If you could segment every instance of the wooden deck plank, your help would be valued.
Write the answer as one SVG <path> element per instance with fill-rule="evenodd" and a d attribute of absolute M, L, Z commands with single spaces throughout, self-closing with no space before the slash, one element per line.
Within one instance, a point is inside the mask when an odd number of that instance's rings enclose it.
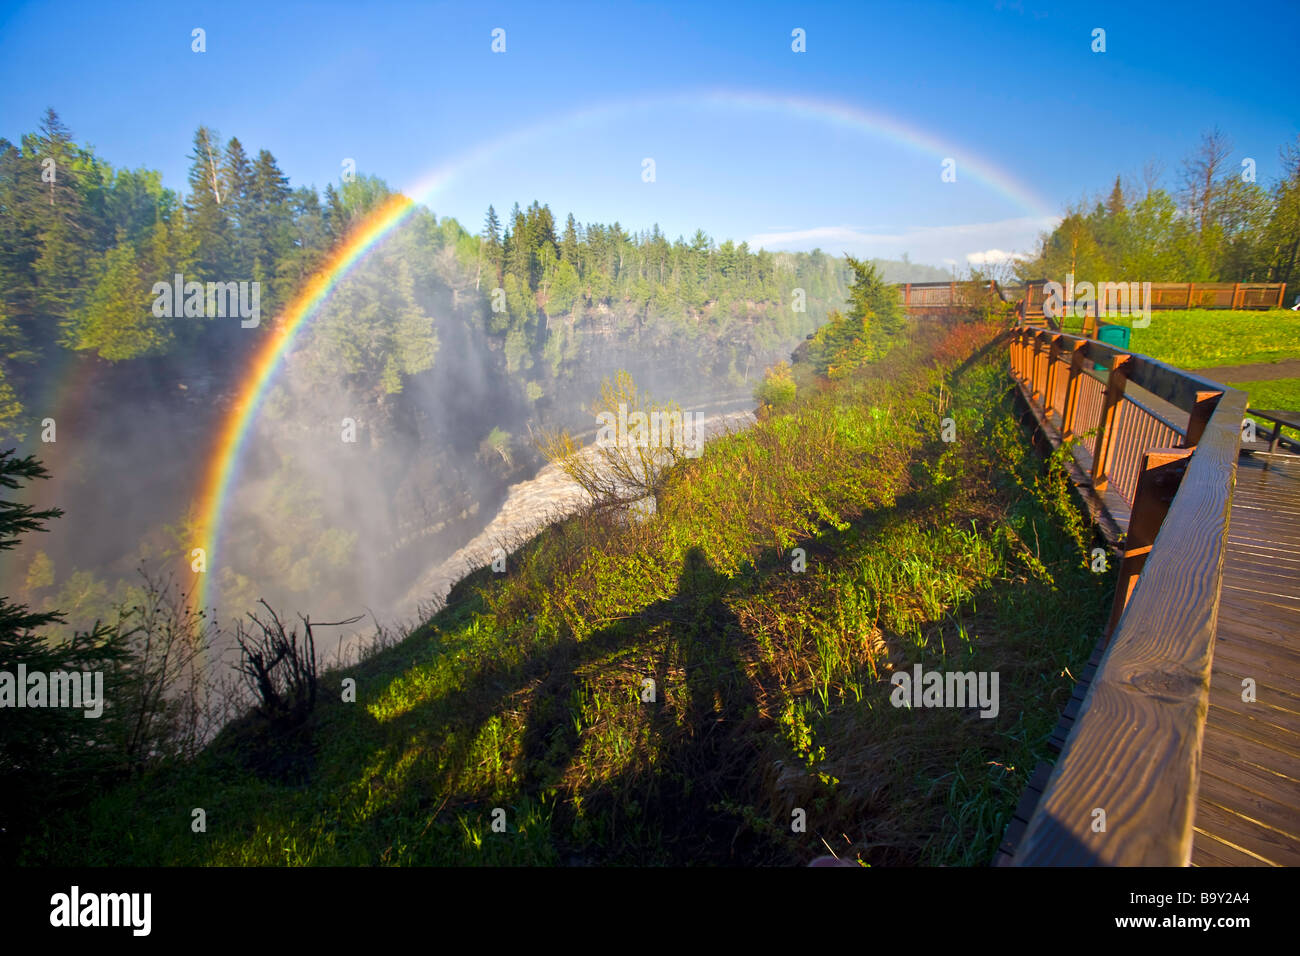
<path fill-rule="evenodd" d="M 1241 700 L 1240 691 L 1233 687 L 1212 686 L 1210 694 L 1210 707 L 1218 707 L 1248 719 L 1254 720 L 1277 728 L 1280 733 L 1294 735 L 1300 739 L 1300 711 L 1286 707 L 1287 702 L 1294 705 L 1294 699 L 1287 700 L 1279 698 L 1271 700 L 1266 696 L 1251 702 Z"/>
<path fill-rule="evenodd" d="M 1193 866 L 1276 866 L 1270 862 L 1227 843 L 1221 839 L 1196 827 L 1194 831 L 1192 862 Z"/>
<path fill-rule="evenodd" d="M 1274 795 L 1257 793 L 1241 783 L 1220 777 L 1216 774 L 1203 771 L 1201 777 L 1201 796 L 1222 807 L 1229 808 L 1257 821 L 1261 824 L 1275 830 L 1295 844 L 1298 857 L 1300 857 L 1300 822 L 1294 808 L 1278 800 Z"/>
<path fill-rule="evenodd" d="M 1196 825 L 1206 832 L 1253 853 L 1276 865 L 1294 866 L 1300 864 L 1300 842 L 1280 833 L 1241 813 L 1221 806 L 1208 799 L 1201 799 L 1198 804 L 1196 814 Z"/>
<path fill-rule="evenodd" d="M 1226 552 L 1229 558 L 1257 559 L 1286 566 L 1300 566 L 1300 552 L 1293 551 L 1272 541 L 1254 542 L 1229 534 Z"/>
<path fill-rule="evenodd" d="M 1234 608 L 1249 619 L 1263 616 L 1290 618 L 1300 616 L 1300 597 L 1279 589 L 1277 581 L 1272 583 L 1255 581 L 1233 573 L 1229 570 L 1224 573 L 1221 596 Z"/>
<path fill-rule="evenodd" d="M 1214 721 L 1216 727 L 1237 738 L 1252 741 L 1273 751 L 1271 766 L 1275 767 L 1281 772 L 1287 772 L 1293 776 L 1300 772 L 1300 737 L 1290 734 L 1287 730 L 1260 718 L 1240 714 L 1228 709 L 1211 707 L 1212 715 L 1209 719 Z"/>
<path fill-rule="evenodd" d="M 1290 680 L 1292 675 L 1300 672 L 1296 665 L 1296 653 L 1264 639 L 1251 640 L 1233 631 L 1223 630 L 1216 642 L 1216 651 L 1218 655 L 1233 662 L 1236 668 L 1249 668 L 1242 676 L 1253 677 L 1258 682 L 1268 675 L 1275 675 L 1282 681 Z"/>
<path fill-rule="evenodd" d="M 1250 622 L 1229 619 L 1221 622 L 1217 635 L 1216 648 L 1220 642 L 1227 647 L 1229 654 L 1240 660 L 1249 660 L 1258 666 L 1268 668 L 1281 668 L 1284 674 L 1300 674 L 1300 649 L 1289 647 L 1270 635 L 1268 631 L 1255 626 Z"/>
<path fill-rule="evenodd" d="M 1238 640 L 1262 640 L 1275 644 L 1284 649 L 1295 646 L 1300 646 L 1300 638 L 1295 629 L 1298 623 L 1282 619 L 1276 620 L 1258 616 L 1258 608 L 1253 607 L 1248 610 L 1256 613 L 1252 615 L 1237 613 L 1229 607 L 1221 606 L 1219 619 L 1221 629 L 1237 636 Z"/>
<path fill-rule="evenodd" d="M 1198 865 L 1300 864 L 1300 472 L 1265 467 L 1245 457 L 1239 464 L 1224 564 L 1207 718 L 1203 740 L 1192 861 Z M 1256 680 L 1256 702 L 1241 701 L 1241 682 L 1246 676 Z"/>
<path fill-rule="evenodd" d="M 1241 760 L 1232 759 L 1219 752 L 1205 753 L 1202 763 L 1202 772 L 1212 773 L 1224 779 L 1239 781 L 1244 787 L 1290 806 L 1300 806 L 1300 779 L 1295 779 Z"/>
<path fill-rule="evenodd" d="M 1256 589 L 1264 593 L 1300 600 L 1300 583 L 1293 568 L 1265 563 L 1247 563 L 1229 555 L 1225 562 L 1225 581 L 1247 589 Z"/>
<path fill-rule="evenodd" d="M 1295 678 L 1273 672 L 1256 676 L 1256 669 L 1228 657 L 1222 652 L 1227 645 L 1217 645 L 1211 685 L 1212 692 L 1229 693 L 1239 701 L 1244 687 L 1242 680 L 1248 677 L 1255 680 L 1255 691 L 1257 702 L 1295 713 L 1300 713 L 1300 678 Z"/>
<path fill-rule="evenodd" d="M 1207 724 L 1204 752 L 1212 754 L 1221 760 L 1244 766 L 1252 766 L 1264 771 L 1300 780 L 1300 774 L 1292 764 L 1288 764 L 1288 756 L 1266 743 L 1236 735 L 1216 725 L 1211 727 Z"/>

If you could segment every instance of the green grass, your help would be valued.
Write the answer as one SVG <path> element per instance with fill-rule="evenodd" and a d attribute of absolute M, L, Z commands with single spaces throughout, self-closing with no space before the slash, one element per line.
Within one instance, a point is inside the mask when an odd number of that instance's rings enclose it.
<path fill-rule="evenodd" d="M 1132 330 L 1130 344 L 1132 350 L 1182 368 L 1193 369 L 1231 365 L 1264 363 L 1300 358 L 1300 312 L 1277 309 L 1264 311 L 1202 310 L 1153 310 L 1150 327 Z M 1081 325 L 1081 319 L 1068 318 L 1066 331 L 1077 331 Z M 1117 318 L 1111 324 L 1128 324 L 1129 319 Z"/>
<path fill-rule="evenodd" d="M 1090 533 L 1061 470 L 1035 460 L 1012 406 L 1001 345 L 968 362 L 992 330 L 966 326 L 898 348 L 878 365 L 799 400 L 792 410 L 713 444 L 674 473 L 653 517 L 641 524 L 584 514 L 549 528 L 510 557 L 506 575 L 478 572 L 455 588 L 448 607 L 403 642 L 323 681 L 323 699 L 301 739 L 272 741 L 252 723 L 232 728 L 197 761 L 123 784 L 29 837 L 21 862 L 53 864 L 802 864 L 827 850 L 867 864 L 987 864 L 1106 618 L 1114 575 L 1089 572 Z M 991 720 L 963 710 L 891 707 L 889 674 L 918 662 L 928 669 L 998 671 L 1001 712 Z M 268 772 L 275 748 L 289 752 L 294 773 Z M 343 676 L 357 679 L 357 703 L 338 699 Z M 938 440 L 943 417 L 956 420 L 957 442 Z M 205 809 L 207 833 L 191 833 L 191 811 Z M 491 826 L 497 808 L 504 811 L 505 833 Z M 806 570 L 795 570 L 795 547 L 805 551 Z M 642 700 L 646 680 L 654 681 L 654 702 Z M 801 809 L 807 832 L 790 827 Z"/>
<path fill-rule="evenodd" d="M 1279 410 L 1300 411 L 1300 378 L 1236 382 L 1226 383 L 1249 393 L 1249 407 L 1265 410 Z M 1273 422 L 1253 416 L 1246 416 L 1257 422 L 1257 438 L 1264 440 L 1274 426 Z M 1282 435 L 1295 439 L 1300 438 L 1300 431 L 1283 427 Z"/>
<path fill-rule="evenodd" d="M 1249 393 L 1249 403 L 1251 407 L 1268 410 L 1300 410 L 1300 378 L 1237 382 L 1226 383 Z"/>

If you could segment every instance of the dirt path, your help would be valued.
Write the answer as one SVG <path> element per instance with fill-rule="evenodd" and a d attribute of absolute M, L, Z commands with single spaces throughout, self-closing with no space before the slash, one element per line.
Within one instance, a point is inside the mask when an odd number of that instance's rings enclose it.
<path fill-rule="evenodd" d="M 1228 384 L 1239 382 L 1249 382 L 1290 378 L 1300 378 L 1300 359 L 1289 359 L 1279 362 L 1226 366 L 1193 370 L 1193 374 Z"/>

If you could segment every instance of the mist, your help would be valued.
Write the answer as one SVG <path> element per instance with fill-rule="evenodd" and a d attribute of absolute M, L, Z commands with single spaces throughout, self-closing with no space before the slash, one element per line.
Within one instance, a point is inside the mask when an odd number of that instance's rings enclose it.
<path fill-rule="evenodd" d="M 264 600 L 279 612 L 328 622 L 363 615 L 363 620 L 336 635 L 342 647 L 362 642 L 379 626 L 411 625 L 439 603 L 456 578 L 487 561 L 488 542 L 514 546 L 547 521 L 583 505 L 581 493 L 554 470 L 534 482 L 545 463 L 528 437 L 541 428 L 563 427 L 590 440 L 597 422 L 587 409 L 605 378 L 627 370 L 644 393 L 714 417 L 753 408 L 752 391 L 767 366 L 786 357 L 802 336 L 765 327 L 763 310 L 739 308 L 726 350 L 701 347 L 720 333 L 682 320 L 671 335 L 659 324 L 604 308 L 539 319 L 529 351 L 539 357 L 556 335 L 565 342 L 562 362 L 524 366 L 491 333 L 491 292 L 454 257 L 421 239 L 429 220 L 416 216 L 359 263 L 300 332 L 250 429 L 224 511 L 218 550 L 209 556 L 207 593 L 216 621 L 228 627 Z M 45 534 L 4 557 L 3 574 L 14 590 L 50 602 L 68 614 L 68 627 L 87 628 L 106 606 L 131 600 L 139 569 L 173 577 L 183 590 L 196 586 L 188 556 L 196 541 L 192 507 L 220 428 L 239 389 L 247 358 L 275 323 L 244 329 L 233 317 L 218 331 L 227 351 L 118 364 L 78 355 L 75 396 L 57 414 L 57 441 L 46 444 L 31 434 L 22 451 L 40 456 L 53 475 L 26 498 L 67 512 Z M 430 366 L 402 377 L 399 391 L 375 387 L 376 373 L 365 364 L 391 361 L 392 342 L 354 340 L 399 327 L 406 352 L 433 352 Z M 42 590 L 29 576 L 37 550 L 52 561 L 54 584 Z"/>

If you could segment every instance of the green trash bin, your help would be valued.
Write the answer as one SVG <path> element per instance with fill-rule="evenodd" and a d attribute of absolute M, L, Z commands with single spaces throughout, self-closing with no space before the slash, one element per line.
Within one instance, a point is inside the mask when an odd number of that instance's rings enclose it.
<path fill-rule="evenodd" d="M 1128 351 L 1130 343 L 1131 330 L 1129 326 L 1106 323 L 1099 323 L 1097 335 L 1097 340 L 1116 348 Z M 1098 369 L 1109 369 L 1109 362 L 1099 361 L 1095 364 Z"/>

